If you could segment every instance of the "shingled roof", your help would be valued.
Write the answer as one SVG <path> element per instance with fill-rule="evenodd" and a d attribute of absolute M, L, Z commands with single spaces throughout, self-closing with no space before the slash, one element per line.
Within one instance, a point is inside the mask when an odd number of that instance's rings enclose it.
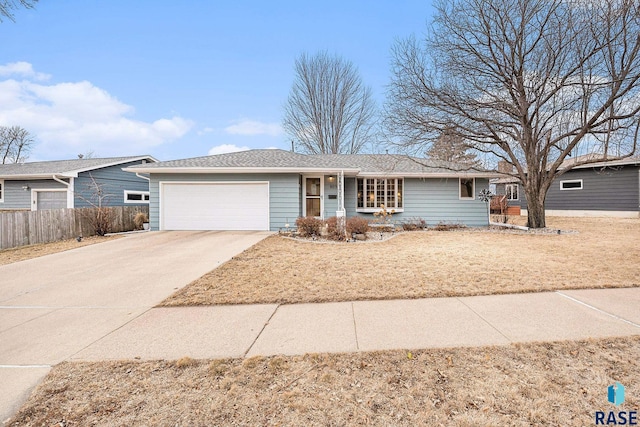
<path fill-rule="evenodd" d="M 442 176 L 497 176 L 494 173 L 478 169 L 471 169 L 467 166 L 391 154 L 356 154 L 352 155 L 340 154 L 331 154 L 309 155 L 276 149 L 260 149 L 232 153 L 161 162 L 145 165 L 129 167 L 128 171 L 155 173 L 217 173 L 222 172 L 243 173 L 269 172 L 332 173 L 344 171 L 346 175 L 365 175 L 376 174 L 406 176 L 412 175 L 421 176 L 437 175 Z"/>
<path fill-rule="evenodd" d="M 146 155 L 138 156 L 78 159 L 51 161 L 33 162 L 9 164 L 0 164 L 0 178 L 25 177 L 48 177 L 55 175 L 66 177 L 76 177 L 79 172 L 93 170 L 115 165 L 145 160 L 153 162 L 157 161 L 153 157 Z"/>

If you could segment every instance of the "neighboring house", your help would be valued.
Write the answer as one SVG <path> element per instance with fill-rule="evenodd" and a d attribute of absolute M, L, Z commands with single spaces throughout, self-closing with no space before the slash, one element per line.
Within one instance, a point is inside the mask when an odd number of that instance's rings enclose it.
<path fill-rule="evenodd" d="M 629 217 L 636 218 L 640 216 L 640 156 L 618 160 L 613 160 L 578 166 L 564 173 L 555 179 L 548 191 L 545 202 L 545 210 L 547 215 L 554 216 L 589 216 L 612 217 Z M 496 195 L 506 195 L 509 207 L 519 207 L 523 216 L 527 214 L 527 203 L 521 185 L 517 179 L 508 177 L 491 181 L 496 184 Z M 569 159 L 565 164 L 579 159 Z"/>
<path fill-rule="evenodd" d="M 33 210 L 86 207 L 91 205 L 90 201 L 95 201 L 95 190 L 93 182 L 100 186 L 104 195 L 103 206 L 145 205 L 149 204 L 149 177 L 138 176 L 134 173 L 122 171 L 124 167 L 156 162 L 157 160 L 150 156 L 135 156 L 130 157 L 80 159 L 23 163 L 0 165 L 0 210 Z"/>
<path fill-rule="evenodd" d="M 442 221 L 483 227 L 488 224 L 487 204 L 479 199 L 481 189 L 488 189 L 489 179 L 498 175 L 489 172 L 476 170 L 452 170 L 434 165 L 425 166 L 404 156 L 390 155 L 306 155 L 280 150 L 252 150 L 242 152 L 162 162 L 126 168 L 127 171 L 150 174 L 150 222 L 152 230 L 278 230 L 295 224 L 296 217 L 311 216 L 325 219 L 342 213 L 348 217 L 359 215 L 373 220 L 373 214 L 385 206 L 388 211 L 395 210 L 393 219 L 398 221 L 422 218 L 432 225 Z"/>

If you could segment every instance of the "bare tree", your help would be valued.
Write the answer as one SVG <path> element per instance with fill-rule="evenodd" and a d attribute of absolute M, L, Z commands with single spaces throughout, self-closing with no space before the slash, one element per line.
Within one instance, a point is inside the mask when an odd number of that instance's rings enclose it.
<path fill-rule="evenodd" d="M 8 127 L 0 126 L 0 159 L 2 164 L 23 162 L 27 159 L 32 147 L 34 143 L 34 138 L 28 131 L 18 126 L 14 126 Z"/>
<path fill-rule="evenodd" d="M 393 49 L 393 76 L 388 95 L 386 124 L 405 149 L 424 147 L 435 141 L 442 131 L 453 124 L 455 131 L 478 150 L 506 161 L 515 167 L 513 175 L 521 180 L 528 203 L 528 224 L 532 227 L 545 227 L 545 196 L 554 178 L 576 166 L 612 158 L 628 157 L 635 153 L 640 125 L 640 6 L 636 0 L 439 0 L 434 21 L 424 43 L 411 38 L 397 43 Z"/>
<path fill-rule="evenodd" d="M 461 135 L 457 134 L 453 128 L 445 128 L 437 139 L 431 144 L 426 152 L 426 157 L 430 159 L 440 160 L 446 162 L 453 163 L 457 165 L 465 165 L 469 167 L 479 166 L 479 162 L 475 153 L 471 152 L 469 146 Z"/>
<path fill-rule="evenodd" d="M 24 7 L 28 9 L 34 8 L 35 4 L 39 0 L 0 0 L 0 22 L 2 22 L 3 18 L 7 18 L 11 20 L 11 21 L 15 21 L 13 11 L 20 6 Z"/>
<path fill-rule="evenodd" d="M 285 107 L 284 128 L 294 140 L 302 151 L 314 154 L 340 153 L 351 154 L 360 152 L 372 136 L 373 121 L 376 109 L 369 87 L 364 86 L 357 70 L 352 63 L 337 56 L 332 56 L 324 51 L 313 56 L 302 54 L 295 62 L 296 76 Z"/>
<path fill-rule="evenodd" d="M 81 215 L 86 218 L 97 235 L 103 236 L 111 231 L 113 219 L 113 211 L 108 205 L 108 200 L 115 195 L 107 192 L 105 184 L 97 182 L 93 176 L 89 173 L 90 182 L 86 186 L 88 196 L 86 197 L 78 193 L 75 194 L 75 197 L 87 203 L 90 206 L 86 208 L 81 208 Z"/>

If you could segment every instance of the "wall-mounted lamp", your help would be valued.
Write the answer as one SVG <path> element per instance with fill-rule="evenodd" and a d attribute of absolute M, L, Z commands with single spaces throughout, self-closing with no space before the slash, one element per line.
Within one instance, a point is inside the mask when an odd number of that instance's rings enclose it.
<path fill-rule="evenodd" d="M 27 191 L 31 188 L 27 185 L 23 185 L 25 186 L 22 186 L 22 189 L 25 191 Z"/>
<path fill-rule="evenodd" d="M 328 179 L 329 182 L 333 182 L 335 179 L 335 177 L 333 176 L 329 176 Z"/>

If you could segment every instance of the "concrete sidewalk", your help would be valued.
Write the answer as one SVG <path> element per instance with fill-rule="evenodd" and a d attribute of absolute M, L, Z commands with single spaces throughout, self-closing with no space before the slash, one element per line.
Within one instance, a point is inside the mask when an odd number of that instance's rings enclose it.
<path fill-rule="evenodd" d="M 640 334 L 640 288 L 564 291 L 559 292 L 452 298 L 326 303 L 321 304 L 216 306 L 152 309 L 74 355 L 70 359 L 92 361 L 110 359 L 176 359 L 186 356 L 194 358 L 220 358 L 283 354 L 292 355 L 319 352 L 349 352 L 381 350 L 496 345 L 518 342 L 548 341 L 636 335 Z"/>
<path fill-rule="evenodd" d="M 270 304 L 258 305 L 151 308 L 134 317 L 122 326 L 106 334 L 73 354 L 60 358 L 59 350 L 51 349 L 56 356 L 53 360 L 94 361 L 138 358 L 142 360 L 192 358 L 228 358 L 283 354 L 288 355 L 322 352 L 351 352 L 396 349 L 416 349 L 467 346 L 501 345 L 518 342 L 547 341 L 640 335 L 640 288 L 588 290 L 472 297 L 282 305 Z M 0 376 L 8 388 L 21 389 L 25 382 L 39 382 L 49 369 L 51 355 L 45 355 L 36 347 L 32 353 L 4 354 L 4 363 L 16 363 L 12 368 L 8 365 L 0 366 Z M 27 397 L 3 394 L 0 398 L 0 408 L 15 407 Z M 16 373 L 16 368 L 27 372 Z"/>

